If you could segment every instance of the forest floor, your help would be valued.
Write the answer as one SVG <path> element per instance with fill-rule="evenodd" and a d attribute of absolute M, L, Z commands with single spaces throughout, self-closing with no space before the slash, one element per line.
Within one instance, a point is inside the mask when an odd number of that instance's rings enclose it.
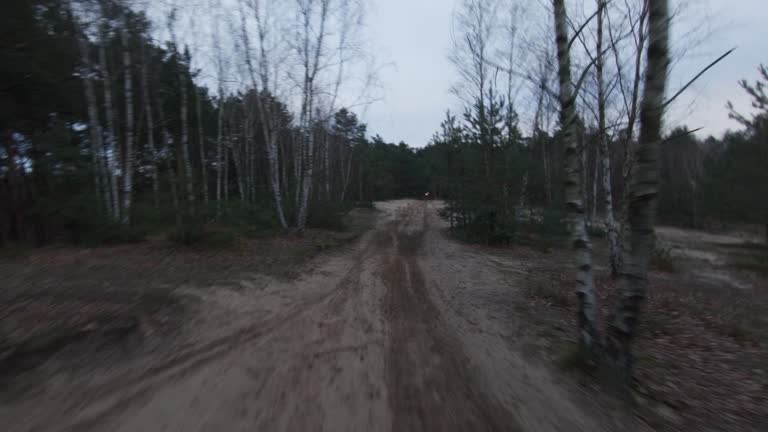
<path fill-rule="evenodd" d="M 635 349 L 635 387 L 632 396 L 635 414 L 656 430 L 737 431 L 768 431 L 768 249 L 761 235 L 744 232 L 711 233 L 674 227 L 657 227 L 657 252 L 652 261 L 648 298 L 641 319 L 639 336 Z M 576 309 L 569 252 L 562 248 L 538 253 L 528 252 L 532 275 L 529 283 L 531 323 L 537 326 L 540 339 L 536 348 L 562 367 L 581 369 L 572 357 L 575 345 Z M 602 318 L 608 316 L 613 305 L 616 285 L 609 275 L 607 242 L 599 239 L 595 243 L 595 276 Z M 575 376 L 582 385 L 596 387 L 590 370 L 578 370 Z"/>
<path fill-rule="evenodd" d="M 639 389 L 634 407 L 606 397 L 586 374 L 565 372 L 557 366 L 570 347 L 574 327 L 567 250 L 523 247 L 493 248 L 464 244 L 451 239 L 436 211 L 440 203 L 402 200 L 377 204 L 377 212 L 357 212 L 355 229 L 346 233 L 310 232 L 303 237 L 244 241 L 237 250 L 205 251 L 180 250 L 153 243 L 87 250 L 51 249 L 0 263 L 3 282 L 0 330 L 6 343 L 0 349 L 0 415 L 6 430 L 117 431 L 319 430 L 340 431 L 468 431 L 726 430 L 760 430 L 766 423 L 765 347 L 765 279 L 746 270 L 692 276 L 692 269 L 736 268 L 728 261 L 698 267 L 696 254 L 662 256 L 666 272 L 654 272 L 647 320 L 637 348 Z M 700 241 L 669 239 L 680 251 L 695 250 Z M 603 269 L 598 269 L 598 285 L 604 298 L 611 282 Z M 732 250 L 753 250 L 739 243 L 717 246 L 733 257 Z"/>

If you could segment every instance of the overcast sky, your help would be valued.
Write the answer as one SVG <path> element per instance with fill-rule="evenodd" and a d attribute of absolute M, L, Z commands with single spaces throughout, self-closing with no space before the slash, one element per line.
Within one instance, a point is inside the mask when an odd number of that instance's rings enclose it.
<path fill-rule="evenodd" d="M 390 142 L 404 141 L 410 145 L 420 147 L 426 144 L 437 129 L 447 108 L 457 111 L 460 105 L 449 90 L 457 77 L 447 57 L 451 46 L 451 18 L 454 7 L 461 0 L 374 0 L 368 16 L 371 37 L 380 62 L 389 64 L 381 72 L 381 80 L 384 86 L 382 100 L 369 107 L 363 116 L 372 134 L 378 133 Z M 737 80 L 743 78 L 753 80 L 757 76 L 756 67 L 762 62 L 768 62 L 765 46 L 768 36 L 768 0 L 689 0 L 689 17 L 677 23 L 674 33 L 678 38 L 692 29 L 705 29 L 707 36 L 702 44 L 689 54 L 686 61 L 677 66 L 670 81 L 670 90 L 675 91 L 702 68 L 729 48 L 738 47 L 731 56 L 708 73 L 677 103 L 667 119 L 668 127 L 685 124 L 692 128 L 704 127 L 700 136 L 718 135 L 727 129 L 738 126 L 728 118 L 725 104 L 730 99 L 738 108 L 749 109 L 749 100 L 738 87 Z"/>

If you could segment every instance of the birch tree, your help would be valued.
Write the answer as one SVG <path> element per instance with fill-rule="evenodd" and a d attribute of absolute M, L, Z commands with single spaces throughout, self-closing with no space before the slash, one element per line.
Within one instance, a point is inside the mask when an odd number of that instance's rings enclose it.
<path fill-rule="evenodd" d="M 99 56 L 100 70 L 102 77 L 104 96 L 105 115 L 107 120 L 107 129 L 106 133 L 107 141 L 105 156 L 107 160 L 108 174 L 110 193 L 110 205 L 112 209 L 112 216 L 115 221 L 120 221 L 120 198 L 118 190 L 118 169 L 117 162 L 121 159 L 118 145 L 116 137 L 116 130 L 115 125 L 116 115 L 113 104 L 112 80 L 107 58 L 108 30 L 106 21 L 101 24 L 101 40 L 99 44 Z M 102 7 L 102 16 L 107 15 Z"/>
<path fill-rule="evenodd" d="M 621 55 L 619 44 L 621 37 L 613 32 L 614 26 L 609 22 L 607 29 L 610 37 L 611 49 L 617 70 L 617 77 L 619 89 L 621 93 L 624 112 L 626 117 L 626 125 L 623 139 L 624 157 L 622 167 L 623 193 L 621 199 L 621 205 L 620 222 L 616 224 L 618 249 L 624 248 L 624 243 L 629 228 L 628 219 L 629 187 L 635 155 L 634 140 L 639 111 L 640 92 L 643 77 L 642 72 L 644 65 L 643 56 L 646 50 L 648 35 L 647 23 L 648 17 L 648 2 L 643 0 L 639 11 L 627 10 L 625 15 L 633 44 L 631 51 L 631 73 L 630 77 L 625 77 L 623 72 L 625 65 Z M 612 272 L 615 266 L 617 274 L 622 265 L 623 253 L 611 254 L 612 264 Z M 610 20 L 610 14 L 605 16 Z"/>
<path fill-rule="evenodd" d="M 300 61 L 300 72 L 302 79 L 300 87 L 301 94 L 300 127 L 303 133 L 300 156 L 301 164 L 301 173 L 297 219 L 296 226 L 300 231 L 305 227 L 309 208 L 309 202 L 314 173 L 314 163 L 315 135 L 312 131 L 317 100 L 317 80 L 326 47 L 331 0 L 296 0 L 299 19 L 298 40 L 296 44 L 296 53 Z"/>
<path fill-rule="evenodd" d="M 167 25 L 171 38 L 171 43 L 179 65 L 177 78 L 181 99 L 179 108 L 180 112 L 181 128 L 181 137 L 177 145 L 178 151 L 178 156 L 177 163 L 179 168 L 178 170 L 183 176 L 186 189 L 187 203 L 191 212 L 195 199 L 191 163 L 189 155 L 189 117 L 188 113 L 189 107 L 188 82 L 186 74 L 189 64 L 189 54 L 186 49 L 183 53 L 179 53 L 175 29 L 177 12 L 175 5 L 169 12 L 167 19 Z"/>
<path fill-rule="evenodd" d="M 647 54 L 647 67 L 640 111 L 640 132 L 633 179 L 631 186 L 628 219 L 631 231 L 630 244 L 624 250 L 624 263 L 621 270 L 617 304 L 608 328 L 606 353 L 611 364 L 623 371 L 627 380 L 631 371 L 631 345 L 637 333 L 640 310 L 645 298 L 648 282 L 648 268 L 655 242 L 654 228 L 659 182 L 659 155 L 662 125 L 665 104 L 664 100 L 669 63 L 669 9 L 668 0 L 648 0 L 649 44 Z"/>
<path fill-rule="evenodd" d="M 565 202 L 576 270 L 576 292 L 579 303 L 578 308 L 578 316 L 579 338 L 582 349 L 594 354 L 600 345 L 599 333 L 596 322 L 597 308 L 592 267 L 592 250 L 587 231 L 584 205 L 581 192 L 582 165 L 579 160 L 579 149 L 575 134 L 576 118 L 576 89 L 572 83 L 571 72 L 570 46 L 567 25 L 567 16 L 564 0 L 553 0 L 553 8 L 558 64 L 560 118 L 562 139 L 565 150 Z"/>
<path fill-rule="evenodd" d="M 200 89 L 195 93 L 196 99 L 195 103 L 196 107 L 197 128 L 200 161 L 201 165 L 201 191 L 203 196 L 203 200 L 207 207 L 209 200 L 207 173 L 207 168 L 206 147 L 205 143 L 206 139 L 204 131 L 203 120 L 201 105 L 201 100 L 203 96 L 201 93 L 204 90 Z"/>
<path fill-rule="evenodd" d="M 141 57 L 141 78 L 142 96 L 147 127 L 147 146 L 149 150 L 151 159 L 151 173 L 152 179 L 153 199 L 155 208 L 159 208 L 159 195 L 160 191 L 159 182 L 159 175 L 160 171 L 159 166 L 159 152 L 156 146 L 155 139 L 155 127 L 154 116 L 150 94 L 149 79 L 149 65 L 151 61 L 146 52 L 146 47 L 142 44 Z"/>
<path fill-rule="evenodd" d="M 132 62 L 130 42 L 128 35 L 129 23 L 126 12 L 122 13 L 122 22 L 119 31 L 123 51 L 122 55 L 123 61 L 124 87 L 125 97 L 125 141 L 123 157 L 123 165 L 122 169 L 123 177 L 122 205 L 121 214 L 123 224 L 129 224 L 131 209 L 133 190 L 134 156 L 134 108 L 133 87 Z"/>
<path fill-rule="evenodd" d="M 251 42 L 243 4 L 239 3 L 241 23 L 241 33 L 244 56 L 252 87 L 264 96 L 277 94 L 276 89 L 277 79 L 271 79 L 272 74 L 276 74 L 280 66 L 275 53 L 270 48 L 274 36 L 276 20 L 273 14 L 276 7 L 275 3 L 269 0 L 244 0 L 252 13 L 256 24 L 258 47 L 258 72 L 253 60 L 251 49 Z M 279 222 L 284 229 L 288 228 L 283 202 L 283 186 L 280 181 L 280 173 L 278 139 L 281 131 L 277 127 L 275 116 L 270 103 L 264 103 L 264 98 L 257 97 L 257 108 L 262 126 L 268 162 L 270 188 Z"/>
<path fill-rule="evenodd" d="M 597 0 L 597 19 L 596 60 L 595 67 L 597 78 L 598 94 L 597 98 L 598 110 L 598 146 L 600 158 L 599 165 L 602 171 L 604 198 L 605 223 L 610 253 L 610 264 L 611 272 L 614 277 L 618 276 L 620 248 L 618 240 L 618 231 L 614 216 L 612 182 L 611 157 L 608 142 L 606 119 L 606 107 L 607 99 L 605 77 L 604 28 L 606 5 L 605 0 Z"/>
<path fill-rule="evenodd" d="M 109 186 L 108 171 L 104 159 L 103 129 L 99 119 L 99 109 L 93 82 L 94 70 L 90 56 L 89 43 L 85 31 L 77 22 L 77 18 L 74 17 L 82 66 L 80 74 L 83 81 L 83 88 L 87 107 L 90 141 L 90 148 L 94 173 L 95 186 L 100 198 L 105 205 L 107 214 L 111 215 L 113 210 L 109 200 L 110 193 Z M 77 16 L 71 3 L 70 10 L 73 17 Z"/>

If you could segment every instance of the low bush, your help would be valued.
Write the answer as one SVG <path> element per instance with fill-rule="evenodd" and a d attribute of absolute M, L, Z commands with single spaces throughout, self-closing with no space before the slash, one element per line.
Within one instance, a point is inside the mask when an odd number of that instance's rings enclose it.
<path fill-rule="evenodd" d="M 676 269 L 675 260 L 672 254 L 671 249 L 667 247 L 657 246 L 654 250 L 651 259 L 651 267 L 656 270 L 664 272 L 673 273 Z"/>
<path fill-rule="evenodd" d="M 350 205 L 347 203 L 323 202 L 317 202 L 310 206 L 307 221 L 307 226 L 313 228 L 327 229 L 334 231 L 341 231 L 347 229 L 347 224 L 344 218 L 351 209 Z"/>

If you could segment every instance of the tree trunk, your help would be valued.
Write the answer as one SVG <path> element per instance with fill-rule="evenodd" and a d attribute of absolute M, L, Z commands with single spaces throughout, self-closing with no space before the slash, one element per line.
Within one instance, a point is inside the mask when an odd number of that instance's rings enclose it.
<path fill-rule="evenodd" d="M 669 61 L 668 43 L 669 37 L 669 19 L 668 0 L 648 0 L 649 10 L 649 45 L 647 55 L 647 68 L 640 112 L 640 134 L 629 205 L 629 221 L 631 229 L 631 246 L 625 249 L 624 264 L 620 273 L 620 282 L 615 312 L 608 328 L 608 357 L 612 365 L 623 372 L 622 378 L 628 380 L 631 375 L 631 344 L 637 332 L 640 310 L 646 295 L 648 280 L 648 266 L 655 242 L 654 228 L 659 181 L 659 157 L 665 93 Z"/>
<path fill-rule="evenodd" d="M 363 176 L 363 162 L 362 157 L 359 162 L 358 171 L 358 177 L 359 182 L 358 186 L 359 190 L 358 189 L 359 197 L 359 203 L 363 203 L 364 199 L 363 188 L 364 177 Z"/>
<path fill-rule="evenodd" d="M 114 109 L 112 102 L 111 77 L 107 63 L 106 50 L 106 35 L 101 36 L 105 39 L 100 43 L 99 50 L 99 55 L 100 67 L 102 74 L 105 98 L 105 110 L 108 128 L 107 133 L 107 142 L 105 156 L 107 160 L 110 195 L 110 205 L 112 209 L 113 220 L 120 221 L 120 202 L 118 188 L 116 161 L 120 160 L 119 151 L 116 140 L 116 135 Z"/>
<path fill-rule="evenodd" d="M 179 156 L 181 160 L 182 168 L 186 189 L 188 206 L 190 213 L 194 211 L 192 207 L 195 200 L 192 173 L 191 163 L 189 155 L 189 129 L 188 106 L 188 92 L 187 81 L 183 71 L 180 71 L 179 80 L 180 84 L 181 98 L 180 114 L 181 120 L 181 138 L 179 148 L 180 152 Z"/>
<path fill-rule="evenodd" d="M 285 178 L 281 187 L 280 177 L 281 173 L 278 142 L 279 134 L 270 99 L 265 102 L 262 94 L 275 93 L 270 89 L 268 77 L 268 69 L 269 61 L 265 45 L 266 29 L 262 17 L 257 8 L 259 3 L 253 3 L 254 11 L 259 37 L 261 93 L 257 96 L 257 105 L 258 113 L 262 126 L 263 135 L 266 148 L 269 172 L 269 182 L 279 221 L 284 230 L 288 228 L 283 201 L 283 190 L 288 187 Z M 253 88 L 258 89 L 256 75 L 251 57 L 250 43 L 245 16 L 241 8 L 241 34 L 245 53 L 245 59 Z M 283 176 L 285 177 L 285 172 L 287 160 L 284 156 L 283 161 Z"/>
<path fill-rule="evenodd" d="M 82 63 L 83 63 L 83 77 L 84 91 L 87 105 L 90 139 L 95 185 L 97 193 L 102 200 L 106 207 L 107 214 L 111 215 L 113 210 L 109 201 L 110 192 L 108 189 L 108 179 L 105 177 L 108 172 L 103 159 L 104 150 L 102 138 L 102 127 L 99 120 L 98 105 L 94 88 L 93 82 L 91 77 L 93 72 L 88 47 L 88 42 L 83 34 L 78 31 L 78 39 Z"/>
<path fill-rule="evenodd" d="M 351 175 L 351 171 L 354 152 L 353 154 L 353 148 L 350 148 L 350 153 L 348 157 L 345 169 L 342 173 L 343 174 L 342 179 L 342 189 L 341 193 L 340 200 L 343 203 L 346 197 L 346 193 L 349 185 Z"/>
<path fill-rule="evenodd" d="M 152 183 L 154 204 L 155 208 L 159 208 L 159 156 L 154 139 L 155 128 L 150 96 L 148 72 L 148 65 L 150 61 L 146 54 L 144 44 L 142 44 L 142 97 L 144 101 L 145 107 L 147 126 L 147 141 L 152 159 Z"/>
<path fill-rule="evenodd" d="M 220 213 L 221 209 L 222 195 L 223 171 L 223 145 L 222 141 L 223 135 L 223 127 L 224 105 L 223 91 L 219 85 L 219 103 L 217 119 L 216 158 L 217 175 L 216 188 L 217 212 Z"/>
<path fill-rule="evenodd" d="M 614 216 L 613 203 L 611 159 L 606 134 L 606 101 L 604 71 L 604 55 L 603 51 L 604 31 L 604 16 L 606 4 L 604 0 L 597 0 L 598 4 L 597 23 L 596 69 L 598 85 L 598 147 L 602 169 L 605 213 L 605 224 L 609 245 L 610 255 L 609 260 L 612 277 L 617 278 L 621 260 L 620 256 L 621 250 L 619 245 L 618 232 Z"/>
<path fill-rule="evenodd" d="M 238 188 L 241 200 L 246 201 L 247 184 L 245 176 L 241 151 L 245 144 L 243 143 L 247 132 L 243 130 L 242 135 L 243 137 L 239 146 L 232 145 L 232 156 Z M 244 120 L 243 124 L 243 128 L 246 128 L 246 123 Z"/>
<path fill-rule="evenodd" d="M 201 95 L 202 89 L 196 92 L 196 103 L 197 127 L 199 147 L 199 152 L 201 167 L 201 179 L 203 199 L 206 206 L 208 205 L 209 199 L 207 175 L 207 170 L 206 166 L 207 164 L 205 148 L 205 139 L 203 121 L 201 109 Z"/>
<path fill-rule="evenodd" d="M 645 47 L 647 36 L 644 31 L 647 14 L 647 1 L 637 24 L 638 32 L 636 46 L 633 83 L 631 104 L 628 116 L 627 133 L 625 141 L 625 152 L 622 170 L 623 188 L 620 217 L 621 221 L 619 228 L 618 237 L 619 248 L 623 250 L 629 236 L 628 208 L 630 199 L 629 194 L 635 155 L 634 142 L 634 131 L 637 120 L 637 116 L 640 92 L 640 85 L 642 78 L 642 55 Z M 623 264 L 623 252 L 618 255 L 619 261 L 618 266 L 620 269 Z"/>
<path fill-rule="evenodd" d="M 598 186 L 600 175 L 600 149 L 599 145 L 594 145 L 594 160 L 592 174 L 592 180 L 591 197 L 590 206 L 591 214 L 590 219 L 593 223 L 597 220 L 598 200 Z"/>
<path fill-rule="evenodd" d="M 226 144 L 224 148 L 224 162 L 223 187 L 224 202 L 228 204 L 229 198 L 229 169 L 230 163 L 229 156 L 230 152 L 229 150 L 232 145 Z"/>
<path fill-rule="evenodd" d="M 125 96 L 126 121 L 125 132 L 125 147 L 123 157 L 123 181 L 122 224 L 129 224 L 132 202 L 133 182 L 134 160 L 133 150 L 134 132 L 133 133 L 134 121 L 133 90 L 132 75 L 132 62 L 127 32 L 128 22 L 127 17 L 123 14 L 123 24 L 120 30 L 120 36 L 123 47 L 124 84 Z"/>
<path fill-rule="evenodd" d="M 306 148 L 305 146 L 303 153 L 304 158 L 301 183 L 301 197 L 297 220 L 297 228 L 301 230 L 306 226 L 309 202 L 314 171 L 314 153 L 315 135 L 309 125 L 306 133 L 305 131 Z M 311 125 L 311 117 L 308 124 Z"/>
<path fill-rule="evenodd" d="M 283 200 L 280 181 L 280 169 L 278 156 L 279 152 L 278 145 L 278 135 L 272 132 L 269 136 L 269 140 L 267 143 L 267 154 L 271 189 L 277 212 L 279 221 L 283 229 L 287 229 L 288 226 L 284 211 Z"/>
<path fill-rule="evenodd" d="M 546 197 L 546 201 L 547 205 L 552 205 L 552 191 L 551 182 L 552 184 L 549 156 L 547 150 L 547 146 L 549 142 L 548 136 L 544 138 L 542 142 L 542 154 L 543 162 L 544 178 L 544 182 Z"/>
<path fill-rule="evenodd" d="M 561 107 L 560 118 L 565 150 L 565 202 L 575 260 L 576 273 L 576 292 L 579 303 L 578 313 L 579 338 L 581 347 L 594 355 L 599 348 L 600 341 L 596 321 L 597 308 L 592 269 L 592 251 L 586 229 L 585 214 L 581 191 L 582 168 L 579 159 L 579 148 L 575 135 L 576 116 L 575 107 L 576 101 L 571 76 L 570 54 L 568 44 L 567 19 L 564 0 L 553 0 L 560 87 L 559 98 Z"/>
<path fill-rule="evenodd" d="M 331 202 L 331 186 L 330 177 L 331 173 L 330 166 L 330 148 L 330 142 L 328 138 L 328 134 L 327 130 L 323 127 L 323 147 L 324 145 L 323 154 L 324 180 L 324 184 L 325 198 L 327 202 Z"/>
<path fill-rule="evenodd" d="M 175 212 L 179 214 L 179 205 L 177 188 L 177 177 L 174 172 L 169 156 L 171 153 L 170 146 L 172 141 L 172 137 L 168 131 L 163 108 L 163 102 L 159 97 L 156 101 L 158 118 L 158 123 L 160 127 L 161 141 L 160 153 L 165 157 L 165 167 L 168 172 L 168 177 L 172 195 L 172 200 Z M 160 162 L 159 159 L 156 163 L 159 167 Z"/>

